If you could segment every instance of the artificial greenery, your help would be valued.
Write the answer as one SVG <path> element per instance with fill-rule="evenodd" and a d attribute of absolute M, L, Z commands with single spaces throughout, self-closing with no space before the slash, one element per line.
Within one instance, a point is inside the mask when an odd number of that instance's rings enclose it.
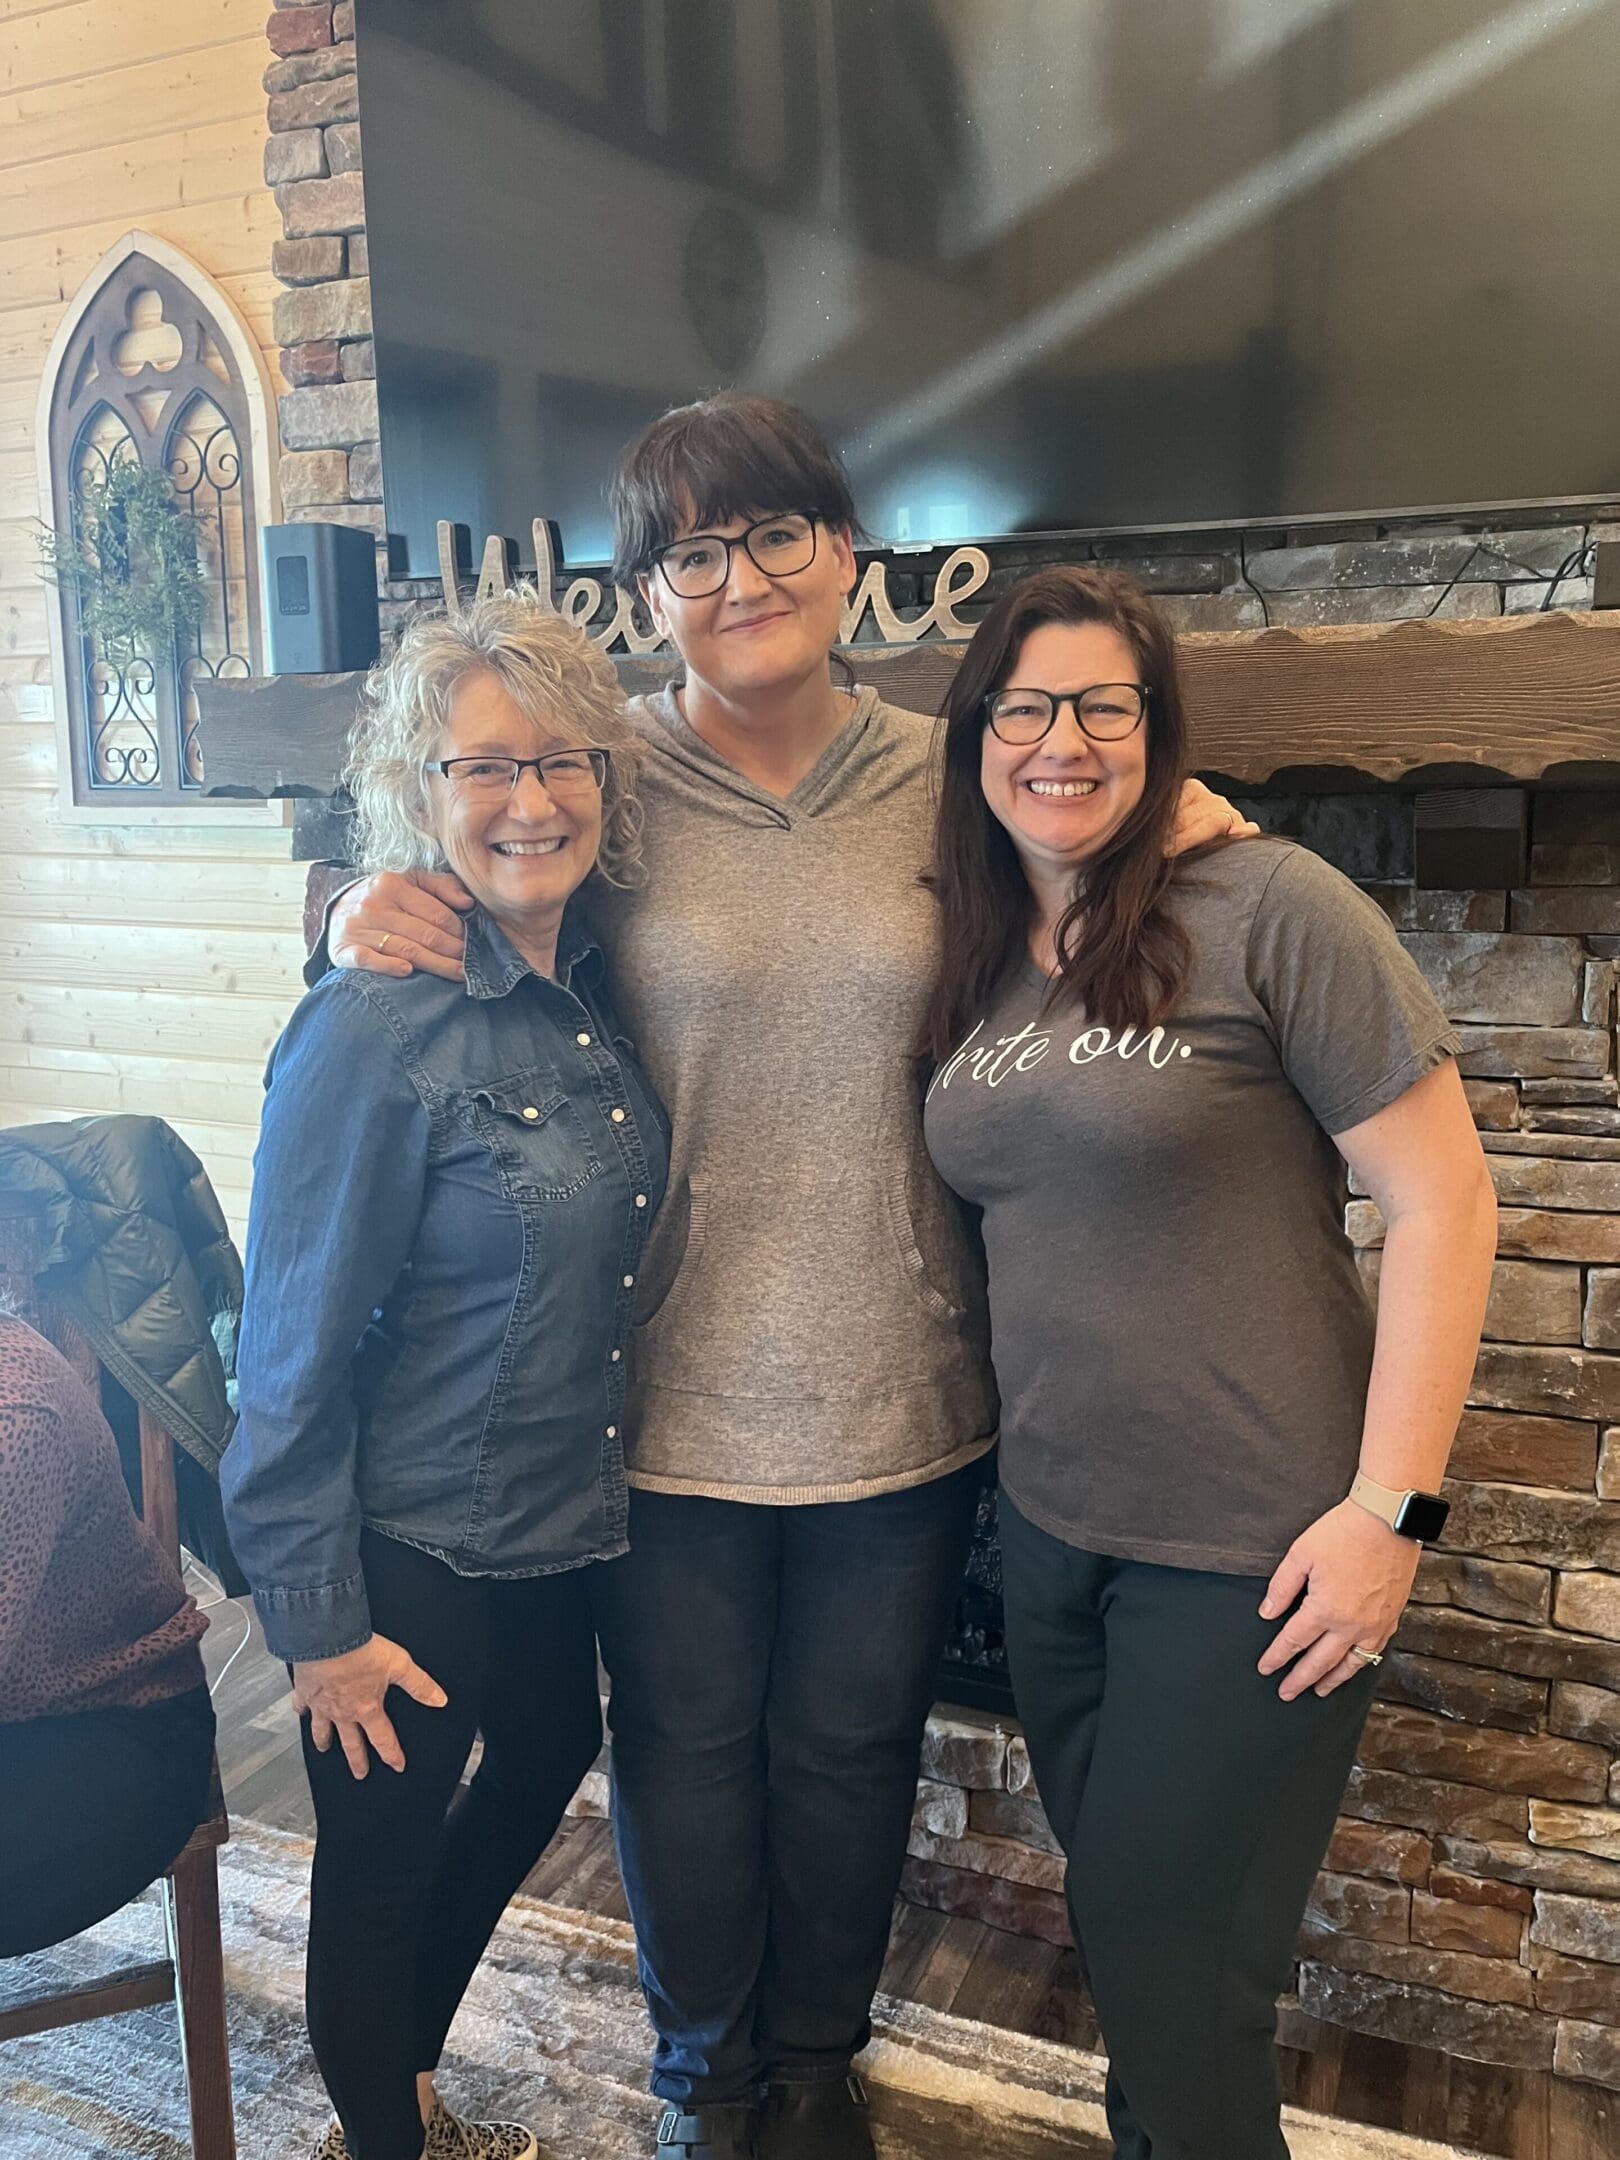
<path fill-rule="evenodd" d="M 46 529 L 40 539 L 43 575 L 77 599 L 83 628 L 109 659 L 124 663 L 138 656 L 157 662 L 191 639 L 205 616 L 208 584 L 198 563 L 195 524 L 178 504 L 167 473 L 125 457 L 113 457 L 100 474 L 84 479 L 78 488 L 72 526 L 66 531 Z"/>

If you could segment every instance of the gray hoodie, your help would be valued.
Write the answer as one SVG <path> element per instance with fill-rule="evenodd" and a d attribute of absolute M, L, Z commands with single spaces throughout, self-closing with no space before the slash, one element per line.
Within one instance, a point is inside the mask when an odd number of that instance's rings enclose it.
<path fill-rule="evenodd" d="M 652 1490 L 780 1504 L 852 1500 L 929 1481 L 989 1450 L 997 1424 L 978 1247 L 924 1151 L 911 1051 L 935 960 L 935 905 L 919 883 L 932 838 L 931 723 L 859 690 L 848 723 L 793 794 L 780 800 L 745 780 L 690 729 L 668 690 L 631 708 L 646 743 L 647 884 L 591 906 L 613 964 L 615 992 L 674 1127 L 670 1188 L 645 1259 L 632 1367 L 630 1483 Z"/>

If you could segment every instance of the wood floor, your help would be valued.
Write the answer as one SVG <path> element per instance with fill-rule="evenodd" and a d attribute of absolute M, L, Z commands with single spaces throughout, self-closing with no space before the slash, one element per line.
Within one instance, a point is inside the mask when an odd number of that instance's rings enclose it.
<path fill-rule="evenodd" d="M 1324 2114 L 1457 2144 L 1507 2160 L 1612 2160 L 1620 2150 L 1620 2094 L 1535 2073 L 1489 2066 L 1317 2024 L 1310 2029 L 1311 2047 L 1282 2050 L 1286 2097 Z M 1073 1953 L 901 1902 L 897 1907 L 883 1989 L 967 2018 L 1095 2049 L 1098 2035 L 1077 1980 Z M 314 1830 L 285 1677 L 237 1607 L 220 1607 L 205 1646 L 220 1724 L 219 1753 L 230 1812 L 306 1835 Z M 582 1818 L 566 1822 L 525 1886 L 536 1897 L 617 1918 L 628 1918 L 607 1824 Z"/>

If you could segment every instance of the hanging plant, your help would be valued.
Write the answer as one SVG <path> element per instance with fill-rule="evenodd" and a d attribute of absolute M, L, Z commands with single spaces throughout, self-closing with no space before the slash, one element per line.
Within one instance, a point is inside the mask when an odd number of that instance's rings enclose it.
<path fill-rule="evenodd" d="M 42 575 L 77 599 L 82 627 L 104 656 L 123 665 L 139 656 L 158 663 L 194 636 L 205 616 L 208 587 L 198 562 L 195 523 L 178 504 L 167 473 L 125 457 L 113 457 L 98 475 L 84 478 L 77 491 L 72 525 L 68 531 L 46 529 L 40 536 Z"/>

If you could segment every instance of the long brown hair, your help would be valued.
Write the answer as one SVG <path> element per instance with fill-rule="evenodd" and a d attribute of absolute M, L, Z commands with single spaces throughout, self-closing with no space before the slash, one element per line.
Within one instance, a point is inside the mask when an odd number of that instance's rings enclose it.
<path fill-rule="evenodd" d="M 1084 865 L 1055 934 L 1058 969 L 1043 1009 L 1083 1003 L 1088 1015 L 1106 1026 L 1148 1028 L 1163 1020 L 1183 984 L 1190 956 L 1186 934 L 1164 903 L 1174 868 L 1165 855 L 1185 774 L 1187 731 L 1173 633 L 1140 584 L 1122 572 L 1091 566 L 1053 566 L 1028 575 L 995 604 L 974 635 L 945 700 L 943 761 L 931 883 L 942 917 L 939 968 L 924 1020 L 922 1055 L 936 1063 L 951 1053 L 1026 954 L 1033 898 L 1011 840 L 986 803 L 980 778 L 986 696 L 1007 685 L 1026 637 L 1047 623 L 1100 624 L 1119 633 L 1131 647 L 1147 696 L 1146 779 L 1142 798 L 1097 855 Z"/>

